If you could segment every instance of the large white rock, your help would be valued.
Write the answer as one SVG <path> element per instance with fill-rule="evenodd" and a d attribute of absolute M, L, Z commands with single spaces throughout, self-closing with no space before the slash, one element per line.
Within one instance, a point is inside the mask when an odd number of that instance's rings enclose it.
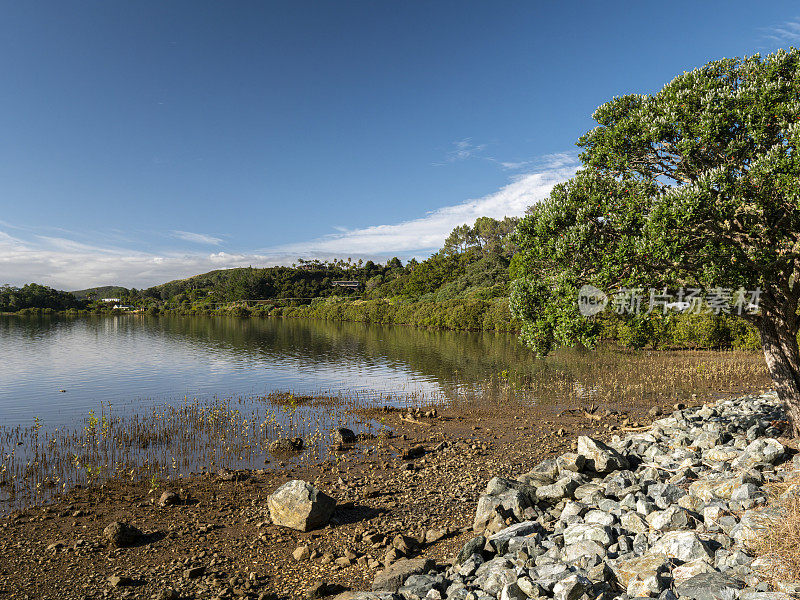
<path fill-rule="evenodd" d="M 597 473 L 606 473 L 629 468 L 629 464 L 627 460 L 615 450 L 604 443 L 587 436 L 579 436 L 577 447 L 577 454 L 583 456 L 585 460 L 585 464 L 588 469 Z"/>
<path fill-rule="evenodd" d="M 307 482 L 300 480 L 293 480 L 284 484 L 268 497 L 268 506 L 271 518 L 274 524 L 302 531 L 307 531 L 321 527 L 327 524 L 333 514 L 336 504 L 335 500 L 317 489 Z"/>
<path fill-rule="evenodd" d="M 697 559 L 702 559 L 710 562 L 713 561 L 713 554 L 706 543 L 700 539 L 696 533 L 692 531 L 673 531 L 665 534 L 652 548 L 652 553 L 659 553 L 663 554 L 669 558 L 673 558 L 684 562 L 688 562 Z"/>

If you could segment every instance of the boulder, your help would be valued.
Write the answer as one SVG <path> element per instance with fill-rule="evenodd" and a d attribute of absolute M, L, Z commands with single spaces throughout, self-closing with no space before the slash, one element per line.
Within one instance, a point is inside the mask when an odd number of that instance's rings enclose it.
<path fill-rule="evenodd" d="M 463 563 L 474 554 L 481 554 L 486 543 L 486 538 L 483 536 L 478 536 L 466 542 L 455 559 L 455 564 L 461 564 Z"/>
<path fill-rule="evenodd" d="M 293 453 L 301 452 L 305 446 L 302 438 L 279 438 L 270 443 L 269 447 L 269 451 L 276 454 Z"/>
<path fill-rule="evenodd" d="M 701 559 L 709 561 L 713 561 L 713 555 L 707 543 L 700 539 L 694 531 L 676 531 L 666 533 L 659 541 L 654 544 L 652 551 L 685 562 Z"/>
<path fill-rule="evenodd" d="M 567 527 L 563 533 L 565 545 L 569 545 L 584 541 L 593 541 L 607 548 L 613 542 L 610 528 L 601 525 L 580 523 L 575 523 Z"/>
<path fill-rule="evenodd" d="M 679 584 L 676 585 L 676 591 L 679 596 L 691 600 L 717 600 L 721 598 L 735 598 L 738 591 L 743 587 L 741 582 L 733 579 L 721 573 L 715 572 L 708 572 L 696 575 Z"/>
<path fill-rule="evenodd" d="M 165 490 L 162 494 L 158 502 L 159 506 L 164 507 L 168 506 L 177 505 L 181 503 L 181 499 L 180 495 L 176 492 L 171 490 Z"/>
<path fill-rule="evenodd" d="M 585 465 L 587 469 L 600 474 L 607 473 L 618 470 L 629 469 L 629 462 L 619 453 L 601 441 L 592 438 L 587 436 L 578 436 L 577 454 L 583 456 L 585 460 Z"/>
<path fill-rule="evenodd" d="M 268 497 L 268 506 L 271 518 L 274 524 L 302 531 L 307 531 L 321 527 L 327 524 L 333 514 L 336 504 L 335 500 L 317 489 L 307 482 L 300 480 L 293 480 L 284 484 Z"/>
<path fill-rule="evenodd" d="M 403 584 L 407 578 L 413 575 L 423 574 L 433 568 L 435 564 L 431 559 L 419 558 L 417 559 L 401 559 L 377 574 L 373 581 L 372 588 L 372 592 L 397 592 Z"/>
<path fill-rule="evenodd" d="M 338 428 L 333 431 L 332 437 L 332 441 L 337 444 L 352 444 L 357 441 L 356 434 L 351 430 L 347 428 Z"/>
<path fill-rule="evenodd" d="M 540 525 L 534 521 L 525 521 L 508 527 L 494 534 L 488 538 L 488 545 L 492 547 L 496 553 L 500 555 L 505 554 L 510 540 L 514 538 L 532 535 L 539 531 Z"/>
<path fill-rule="evenodd" d="M 143 537 L 143 533 L 136 527 L 120 521 L 114 521 L 105 527 L 103 531 L 103 536 L 109 544 L 115 547 L 128 547 L 139 543 Z"/>
<path fill-rule="evenodd" d="M 618 582 L 626 589 L 632 579 L 638 576 L 645 578 L 651 575 L 659 575 L 668 569 L 668 563 L 667 558 L 664 554 L 656 553 L 649 553 L 644 555 L 616 562 L 617 563 L 610 565 Z"/>
<path fill-rule="evenodd" d="M 584 576 L 576 573 L 568 576 L 555 583 L 553 590 L 553 595 L 556 600 L 576 600 L 591 589 L 592 585 L 590 580 Z"/>

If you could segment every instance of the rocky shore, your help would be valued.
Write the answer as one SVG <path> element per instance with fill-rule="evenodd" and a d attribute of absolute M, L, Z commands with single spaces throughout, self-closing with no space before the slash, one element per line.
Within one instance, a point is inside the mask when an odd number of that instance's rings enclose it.
<path fill-rule="evenodd" d="M 577 450 L 546 459 L 516 479 L 500 475 L 490 480 L 477 504 L 472 536 L 448 566 L 424 558 L 401 560 L 377 575 L 369 592 L 346 592 L 338 600 L 519 600 L 550 597 L 560 600 L 617 599 L 657 597 L 663 600 L 775 600 L 800 594 L 799 584 L 775 579 L 772 559 L 758 555 L 759 542 L 781 516 L 778 502 L 767 502 L 780 489 L 783 495 L 800 493 L 800 485 L 791 485 L 796 461 L 788 440 L 779 441 L 785 421 L 784 411 L 773 393 L 720 401 L 714 405 L 682 409 L 607 444 L 587 436 L 578 437 Z"/>
<path fill-rule="evenodd" d="M 767 500 L 775 483 L 790 491 L 795 443 L 782 437 L 786 422 L 775 396 L 765 394 L 686 408 L 665 400 L 656 404 L 597 406 L 522 405 L 440 408 L 438 413 L 380 411 L 374 416 L 387 424 L 386 435 L 356 440 L 341 431 L 341 451 L 328 462 L 306 466 L 274 461 L 264 469 L 205 473 L 158 483 L 120 479 L 72 491 L 56 501 L 0 516 L 0 598 L 77 600 L 98 599 L 235 599 L 270 600 L 333 597 L 382 600 L 428 598 L 475 600 L 555 597 L 561 600 L 608 600 L 638 596 L 708 600 L 773 600 L 794 592 L 787 582 L 775 587 L 759 569 L 770 566 L 751 544 L 775 509 Z M 715 590 L 711 596 L 691 592 L 692 587 Z"/>

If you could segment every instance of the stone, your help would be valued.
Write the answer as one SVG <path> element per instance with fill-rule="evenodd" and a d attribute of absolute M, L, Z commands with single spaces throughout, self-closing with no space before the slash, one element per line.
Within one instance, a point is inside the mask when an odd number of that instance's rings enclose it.
<path fill-rule="evenodd" d="M 115 588 L 129 586 L 133 585 L 134 581 L 132 578 L 126 576 L 118 575 L 112 575 L 108 577 L 108 582 L 110 586 Z"/>
<path fill-rule="evenodd" d="M 506 584 L 501 591 L 499 600 L 527 600 L 529 596 L 520 588 L 517 582 Z"/>
<path fill-rule="evenodd" d="M 556 582 L 553 588 L 553 597 L 557 600 L 577 600 L 585 593 L 591 589 L 591 581 L 584 576 L 576 573 L 568 576 Z"/>
<path fill-rule="evenodd" d="M 525 522 L 515 524 L 504 529 L 494 534 L 488 538 L 488 545 L 492 547 L 498 555 L 505 554 L 509 541 L 513 538 L 527 536 L 534 534 L 540 529 L 540 525 L 534 521 L 523 521 Z"/>
<path fill-rule="evenodd" d="M 688 528 L 690 521 L 688 511 L 675 505 L 672 505 L 664 510 L 654 512 L 648 515 L 646 519 L 649 524 L 653 529 L 661 531 L 670 531 L 684 529 Z"/>
<path fill-rule="evenodd" d="M 626 589 L 632 579 L 638 576 L 645 578 L 651 575 L 659 575 L 668 569 L 668 563 L 667 558 L 664 554 L 656 553 L 649 553 L 642 556 L 639 556 L 624 560 L 621 560 L 610 566 L 618 582 Z"/>
<path fill-rule="evenodd" d="M 432 590 L 441 591 L 443 581 L 441 577 L 434 577 L 429 575 L 419 574 L 415 574 L 408 577 L 402 586 L 398 589 L 398 593 L 406 600 L 422 600 L 427 597 L 428 593 Z"/>
<path fill-rule="evenodd" d="M 647 533 L 649 530 L 649 525 L 643 517 L 635 512 L 627 512 L 621 516 L 620 521 L 621 525 L 624 529 L 633 533 Z"/>
<path fill-rule="evenodd" d="M 272 522 L 276 525 L 303 531 L 307 531 L 321 527 L 327 524 L 332 516 L 336 505 L 336 501 L 303 480 L 293 480 L 284 484 L 268 497 L 268 506 Z"/>
<path fill-rule="evenodd" d="M 184 578 L 189 580 L 196 579 L 202 577 L 205 573 L 205 566 L 194 566 L 196 567 L 191 567 L 184 570 L 183 573 Z"/>
<path fill-rule="evenodd" d="M 537 499 L 547 503 L 554 504 L 565 498 L 571 498 L 574 492 L 582 483 L 577 477 L 567 476 L 560 479 L 553 484 L 539 487 L 536 490 Z"/>
<path fill-rule="evenodd" d="M 567 527 L 563 533 L 565 545 L 570 545 L 582 541 L 588 540 L 596 542 L 604 547 L 608 547 L 613 541 L 611 537 L 610 529 L 601 525 L 580 523 L 576 523 Z"/>
<path fill-rule="evenodd" d="M 600 441 L 587 436 L 578 436 L 577 453 L 584 457 L 586 468 L 600 474 L 629 468 L 628 461 L 615 450 Z"/>
<path fill-rule="evenodd" d="M 478 536 L 466 542 L 458 554 L 455 560 L 455 564 L 461 564 L 463 563 L 474 554 L 481 554 L 487 540 L 484 536 Z"/>
<path fill-rule="evenodd" d="M 292 554 L 293 558 L 297 561 L 302 561 L 310 559 L 310 548 L 306 545 L 301 545 L 294 550 Z"/>
<path fill-rule="evenodd" d="M 316 600 L 325 596 L 329 595 L 329 587 L 327 583 L 323 581 L 316 581 L 311 584 L 305 591 L 305 597 L 309 600 Z"/>
<path fill-rule="evenodd" d="M 181 499 L 180 495 L 176 492 L 171 490 L 165 490 L 160 497 L 158 502 L 159 506 L 163 507 L 177 505 L 181 503 Z"/>
<path fill-rule="evenodd" d="M 269 451 L 276 454 L 293 453 L 301 452 L 305 446 L 302 438 L 296 438 L 282 438 L 272 441 L 269 445 Z"/>
<path fill-rule="evenodd" d="M 435 566 L 432 560 L 423 558 L 413 559 L 404 559 L 399 560 L 393 564 L 377 574 L 373 581 L 372 588 L 373 592 L 380 591 L 397 592 L 405 580 L 412 575 L 424 574 Z"/>
<path fill-rule="evenodd" d="M 706 561 L 702 559 L 696 559 L 677 567 L 672 570 L 672 574 L 674 585 L 678 585 L 697 575 L 704 573 L 715 572 L 715 568 Z"/>
<path fill-rule="evenodd" d="M 571 544 L 565 545 L 561 553 L 561 557 L 564 562 L 569 563 L 576 562 L 585 557 L 593 557 L 604 558 L 607 553 L 604 547 L 596 541 L 590 540 L 584 540 Z"/>
<path fill-rule="evenodd" d="M 584 522 L 588 524 L 595 524 L 609 527 L 613 526 L 617 519 L 610 513 L 599 510 L 591 510 L 584 515 Z"/>
<path fill-rule="evenodd" d="M 679 597 L 691 600 L 716 600 L 728 598 L 735 598 L 736 592 L 742 588 L 742 583 L 717 572 L 709 572 L 696 575 L 677 585 L 675 589 Z"/>
<path fill-rule="evenodd" d="M 651 597 L 657 597 L 664 588 L 663 582 L 660 576 L 656 574 L 641 575 L 640 574 L 629 581 L 626 591 L 627 595 L 632 598 Z"/>
<path fill-rule="evenodd" d="M 357 440 L 356 434 L 351 430 L 347 428 L 338 428 L 333 431 L 332 438 L 333 443 L 342 444 L 354 444 Z"/>
<path fill-rule="evenodd" d="M 660 540 L 653 545 L 652 551 L 655 553 L 661 553 L 668 557 L 687 562 L 700 558 L 709 561 L 713 560 L 713 555 L 706 542 L 702 541 L 694 531 L 675 531 L 666 533 Z"/>
<path fill-rule="evenodd" d="M 103 536 L 109 544 L 115 547 L 128 547 L 136 544 L 142 541 L 143 537 L 143 533 L 136 527 L 120 521 L 114 521 L 105 527 L 103 531 Z"/>
<path fill-rule="evenodd" d="M 566 453 L 556 458 L 556 462 L 559 473 L 566 471 L 575 472 L 577 473 L 582 471 L 585 465 L 585 457 L 579 454 L 573 453 Z"/>

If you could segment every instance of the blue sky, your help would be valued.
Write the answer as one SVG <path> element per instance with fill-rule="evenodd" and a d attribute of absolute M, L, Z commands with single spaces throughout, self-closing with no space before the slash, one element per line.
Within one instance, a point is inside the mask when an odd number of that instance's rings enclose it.
<path fill-rule="evenodd" d="M 109 284 L 141 287 L 222 267 L 290 263 L 300 257 L 424 257 L 439 246 L 451 228 L 485 214 L 496 217 L 521 213 L 575 170 L 576 139 L 593 125 L 591 114 L 597 106 L 617 94 L 654 92 L 677 74 L 718 58 L 766 52 L 799 43 L 800 8 L 789 2 L 404 2 L 128 1 L 1 1 L 0 17 L 0 283 L 40 282 L 67 289 Z"/>

